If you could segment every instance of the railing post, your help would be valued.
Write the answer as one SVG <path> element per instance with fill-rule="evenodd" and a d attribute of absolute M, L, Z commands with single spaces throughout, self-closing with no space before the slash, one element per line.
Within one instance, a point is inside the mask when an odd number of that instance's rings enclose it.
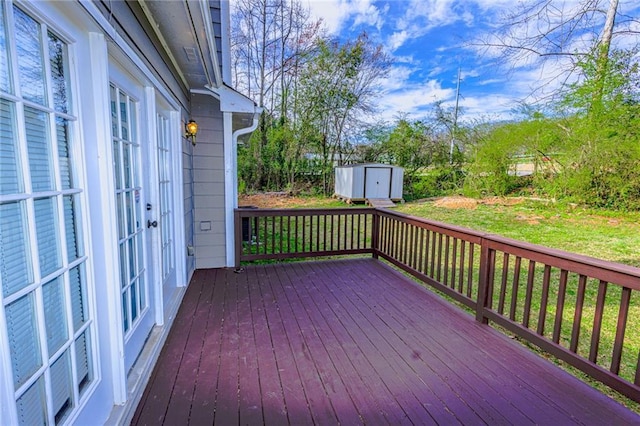
<path fill-rule="evenodd" d="M 242 250 L 242 224 L 241 215 L 240 211 L 236 209 L 234 213 L 234 235 L 235 267 L 236 270 L 240 269 L 240 265 Z"/>
<path fill-rule="evenodd" d="M 487 305 L 487 301 L 490 296 L 489 291 L 490 275 L 494 269 L 491 261 L 492 255 L 487 242 L 483 237 L 481 240 L 481 252 L 479 270 L 479 278 L 476 308 L 476 320 L 484 324 L 488 324 L 488 320 L 484 315 L 484 309 Z"/>
<path fill-rule="evenodd" d="M 372 256 L 374 259 L 378 259 L 379 245 L 379 238 L 380 218 L 378 210 L 374 208 L 373 212 L 372 223 L 372 249 L 373 251 Z"/>

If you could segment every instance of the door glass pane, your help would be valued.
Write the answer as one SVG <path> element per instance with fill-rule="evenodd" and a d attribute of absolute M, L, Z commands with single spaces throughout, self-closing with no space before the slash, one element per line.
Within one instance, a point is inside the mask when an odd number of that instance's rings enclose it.
<path fill-rule="evenodd" d="M 66 244 L 68 261 L 71 262 L 78 258 L 81 254 L 80 248 L 78 244 L 77 228 L 76 219 L 74 197 L 70 195 L 63 197 L 64 218 L 65 224 Z"/>
<path fill-rule="evenodd" d="M 120 112 L 120 125 L 121 133 L 120 138 L 126 141 L 130 141 L 129 130 L 129 123 L 127 109 L 127 98 L 124 93 L 120 92 L 119 98 Z"/>
<path fill-rule="evenodd" d="M 67 113 L 69 109 L 69 101 L 70 101 L 67 90 L 67 74 L 65 71 L 66 45 L 60 41 L 57 37 L 48 31 L 49 59 L 51 71 L 51 79 L 54 98 L 54 108 L 60 112 Z"/>
<path fill-rule="evenodd" d="M 46 403 L 44 385 L 44 378 L 42 375 L 17 401 L 18 420 L 20 425 L 30 426 L 33 425 L 42 425 L 46 424 Z"/>
<path fill-rule="evenodd" d="M 23 297 L 8 305 L 5 309 L 13 371 L 14 381 L 16 389 L 27 381 L 42 365 L 38 333 L 36 325 L 36 319 L 34 307 L 33 292 Z"/>
<path fill-rule="evenodd" d="M 66 342 L 68 337 L 67 328 L 66 311 L 62 279 L 59 277 L 43 286 L 43 294 L 45 321 L 47 336 L 48 353 L 51 357 Z"/>
<path fill-rule="evenodd" d="M 111 116 L 112 138 L 119 138 L 120 136 L 118 132 L 118 113 L 116 105 L 117 105 L 117 94 L 116 89 L 112 86 L 110 86 L 110 106 Z"/>
<path fill-rule="evenodd" d="M 70 163 L 71 162 L 69 147 L 69 124 L 67 120 L 56 116 L 56 135 L 58 147 L 58 153 L 60 172 L 60 180 L 61 178 L 62 189 L 69 189 L 73 187 Z"/>
<path fill-rule="evenodd" d="M 42 105 L 46 105 L 43 61 L 42 56 L 41 29 L 38 23 L 19 9 L 14 6 L 15 34 L 21 93 L 24 98 Z"/>
<path fill-rule="evenodd" d="M 7 28 L 5 20 L 6 19 L 5 2 L 0 2 L 0 90 L 7 92 L 10 92 L 10 70 L 9 57 L 7 54 L 8 50 L 7 41 Z"/>
<path fill-rule="evenodd" d="M 16 121 L 15 104 L 4 99 L 0 101 L 0 171 L 0 194 L 9 194 L 21 192 L 22 187 L 19 172 L 17 152 L 17 134 L 15 129 Z"/>
<path fill-rule="evenodd" d="M 117 217 L 118 233 L 119 239 L 124 238 L 126 234 L 125 221 L 125 212 L 123 203 L 124 193 L 116 193 L 117 210 L 118 208 Z"/>
<path fill-rule="evenodd" d="M 51 380 L 51 387 L 56 390 L 52 394 L 52 410 L 54 414 L 55 424 L 59 424 L 63 420 L 73 407 L 73 394 L 70 353 L 67 349 L 61 357 L 52 364 L 50 368 Z"/>
<path fill-rule="evenodd" d="M 58 232 L 57 231 L 58 227 L 55 202 L 55 198 L 42 198 L 34 201 L 35 219 L 41 275 L 44 277 L 55 271 L 62 266 Z"/>
<path fill-rule="evenodd" d="M 24 108 L 27 145 L 33 192 L 54 190 L 52 171 L 50 143 L 48 131 L 48 115 L 44 113 L 29 107 Z"/>
<path fill-rule="evenodd" d="M 130 155 L 130 145 L 126 143 L 122 143 L 122 164 L 124 179 L 124 188 L 131 188 L 131 176 L 132 170 L 130 160 L 131 162 Z"/>
<path fill-rule="evenodd" d="M 28 235 L 26 226 L 24 202 L 10 202 L 12 203 L 0 204 L 0 270 L 1 274 L 3 295 L 6 297 L 25 287 L 33 282 L 32 264 L 30 259 L 28 243 Z"/>
<path fill-rule="evenodd" d="M 69 275 L 70 293 L 72 312 L 72 318 L 74 331 L 78 331 L 87 320 L 88 318 L 86 310 L 86 290 L 84 270 L 80 265 L 70 270 Z"/>
<path fill-rule="evenodd" d="M 80 394 L 82 394 L 82 392 L 93 379 L 89 347 L 90 348 L 89 331 L 87 330 L 81 334 L 75 342 L 76 360 L 76 370 L 78 383 L 77 384 Z"/>
<path fill-rule="evenodd" d="M 122 294 L 122 306 L 123 324 L 123 328 L 126 333 L 129 329 L 129 318 L 128 311 L 129 313 L 127 299 L 128 292 L 126 292 Z"/>
<path fill-rule="evenodd" d="M 120 148 L 120 142 L 116 138 L 113 142 L 114 174 L 116 185 L 116 189 L 122 189 L 122 172 Z"/>

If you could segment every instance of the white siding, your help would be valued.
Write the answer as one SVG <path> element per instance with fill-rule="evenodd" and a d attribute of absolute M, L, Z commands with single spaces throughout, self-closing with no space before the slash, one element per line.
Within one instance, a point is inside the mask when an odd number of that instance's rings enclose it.
<path fill-rule="evenodd" d="M 224 267 L 226 263 L 225 233 L 225 197 L 223 143 L 223 121 L 219 103 L 214 97 L 194 94 L 192 98 L 192 118 L 198 122 L 199 128 L 197 139 L 197 144 L 194 148 L 193 167 L 194 225 L 194 242 L 196 258 L 196 268 Z"/>

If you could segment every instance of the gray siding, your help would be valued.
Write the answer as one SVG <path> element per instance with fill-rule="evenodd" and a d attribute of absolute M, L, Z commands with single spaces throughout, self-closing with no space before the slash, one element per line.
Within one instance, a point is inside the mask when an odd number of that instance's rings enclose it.
<path fill-rule="evenodd" d="M 199 128 L 196 147 L 194 149 L 193 170 L 194 224 L 196 259 L 196 268 L 224 267 L 226 263 L 225 228 L 225 204 L 223 132 L 223 120 L 218 100 L 210 96 L 202 95 L 192 95 L 192 118 L 198 122 Z"/>

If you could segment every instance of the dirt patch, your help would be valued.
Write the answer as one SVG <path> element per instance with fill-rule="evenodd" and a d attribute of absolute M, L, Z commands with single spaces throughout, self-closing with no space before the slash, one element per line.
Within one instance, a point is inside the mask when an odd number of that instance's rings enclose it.
<path fill-rule="evenodd" d="M 472 210 L 477 208 L 478 201 L 474 199 L 465 197 L 444 197 L 434 201 L 434 206 L 443 208 L 454 209 L 467 209 Z"/>
<path fill-rule="evenodd" d="M 467 209 L 471 210 L 476 209 L 479 204 L 489 205 L 510 206 L 516 205 L 524 202 L 524 198 L 520 197 L 512 197 L 508 198 L 504 197 L 492 197 L 478 200 L 471 198 L 459 196 L 452 196 L 435 199 L 433 202 L 435 207 L 439 207 L 453 209 Z"/>
<path fill-rule="evenodd" d="M 238 198 L 238 206 L 254 206 L 260 208 L 299 208 L 307 206 L 310 204 L 314 207 L 331 207 L 331 205 L 336 203 L 336 199 L 328 198 L 313 197 L 311 198 L 300 197 L 284 192 L 264 192 L 266 193 L 261 193 L 246 195 L 240 195 Z"/>

